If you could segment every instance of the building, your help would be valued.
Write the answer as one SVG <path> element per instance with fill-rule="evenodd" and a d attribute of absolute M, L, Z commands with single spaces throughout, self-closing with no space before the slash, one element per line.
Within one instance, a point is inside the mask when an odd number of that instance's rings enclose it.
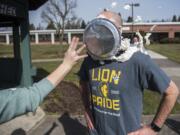
<path fill-rule="evenodd" d="M 180 38 L 180 22 L 155 22 L 151 23 L 136 23 L 133 25 L 133 29 L 135 33 L 138 30 L 147 33 L 147 32 L 151 32 L 152 33 L 151 40 L 158 42 L 162 39 L 165 38 L 173 39 L 176 38 Z M 54 44 L 58 43 L 58 37 L 56 33 L 56 30 L 32 30 L 34 31 L 30 31 L 30 35 L 31 43 L 34 44 Z M 74 35 L 79 36 L 82 42 L 82 38 L 84 30 L 82 29 L 66 29 L 65 32 L 65 36 L 64 41 L 67 41 L 65 42 L 70 43 L 72 36 Z M 8 44 L 12 43 L 13 38 L 12 37 L 12 31 L 1 31 L 0 34 L 0 43 L 3 44 Z M 124 23 L 123 28 L 123 36 L 128 37 L 131 35 L 132 31 L 132 23 Z M 155 26 L 154 30 L 152 31 L 149 30 L 154 26 Z"/>

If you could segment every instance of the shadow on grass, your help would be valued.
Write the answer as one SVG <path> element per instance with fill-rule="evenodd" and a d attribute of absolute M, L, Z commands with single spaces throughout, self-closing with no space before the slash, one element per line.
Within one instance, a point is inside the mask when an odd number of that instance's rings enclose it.
<path fill-rule="evenodd" d="M 171 119 L 167 119 L 165 123 L 166 125 L 167 126 L 171 129 L 178 134 L 180 134 L 180 121 L 178 121 Z"/>

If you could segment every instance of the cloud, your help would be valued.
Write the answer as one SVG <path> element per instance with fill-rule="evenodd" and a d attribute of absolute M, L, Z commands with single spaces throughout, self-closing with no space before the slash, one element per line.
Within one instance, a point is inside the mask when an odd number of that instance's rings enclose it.
<path fill-rule="evenodd" d="M 101 11 L 104 9 L 100 7 L 98 9 Z"/>
<path fill-rule="evenodd" d="M 114 1 L 114 2 L 111 3 L 111 8 L 115 8 L 116 7 L 118 3 Z"/>
<path fill-rule="evenodd" d="M 138 15 L 135 20 L 135 22 L 142 22 L 142 17 Z"/>
<path fill-rule="evenodd" d="M 130 10 L 131 6 L 127 4 L 124 6 L 125 11 L 126 10 Z"/>

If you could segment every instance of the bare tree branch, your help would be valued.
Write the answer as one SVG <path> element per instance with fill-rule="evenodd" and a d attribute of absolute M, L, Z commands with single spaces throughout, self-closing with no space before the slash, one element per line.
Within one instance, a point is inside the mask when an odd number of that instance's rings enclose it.
<path fill-rule="evenodd" d="M 49 23 L 53 23 L 55 25 L 57 33 L 60 34 L 60 29 L 62 29 L 61 38 L 62 41 L 63 39 L 65 26 L 67 21 L 68 21 L 69 18 L 67 17 L 73 16 L 73 9 L 75 9 L 77 5 L 77 1 L 75 0 L 49 0 L 49 2 L 46 8 L 42 13 L 41 16 L 45 22 Z M 60 35 L 59 36 L 60 38 Z"/>

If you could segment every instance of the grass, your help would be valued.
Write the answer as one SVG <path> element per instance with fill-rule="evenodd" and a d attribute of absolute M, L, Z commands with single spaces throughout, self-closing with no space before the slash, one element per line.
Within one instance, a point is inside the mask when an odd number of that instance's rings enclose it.
<path fill-rule="evenodd" d="M 31 55 L 32 59 L 47 59 L 58 58 L 62 58 L 64 56 L 64 52 L 67 50 L 68 46 L 69 45 L 32 45 L 31 48 Z M 0 57 L 12 57 L 13 55 L 13 46 L 11 45 L 0 45 Z"/>
<path fill-rule="evenodd" d="M 144 102 L 143 114 L 147 115 L 148 114 L 155 114 L 158 108 L 158 106 L 160 102 L 161 96 L 157 93 L 147 90 L 145 90 L 144 95 L 143 104 Z M 180 114 L 180 104 L 176 103 L 176 104 L 172 111 L 172 114 Z"/>
<path fill-rule="evenodd" d="M 47 63 L 33 63 L 33 67 L 34 65 L 37 69 L 37 77 L 35 77 L 35 80 L 39 80 L 43 78 L 44 77 L 45 77 L 55 69 L 61 62 L 47 62 L 49 63 L 45 62 Z M 66 77 L 63 79 L 68 82 L 72 82 L 77 85 L 78 85 L 78 79 L 79 81 L 77 74 L 78 71 L 82 62 L 78 62 L 80 63 L 76 64 Z"/>
<path fill-rule="evenodd" d="M 152 50 L 161 54 L 169 58 L 169 59 L 174 61 L 180 63 L 180 44 L 154 44 L 146 47 L 151 50 Z"/>
<path fill-rule="evenodd" d="M 36 45 L 32 46 L 31 45 L 32 53 L 32 59 L 37 59 L 56 58 L 62 58 L 64 54 L 64 53 L 67 49 L 68 46 L 64 45 L 63 46 L 59 45 Z M 148 46 L 148 49 L 150 49 L 168 57 L 170 59 L 180 63 L 180 54 L 179 56 L 180 49 L 180 45 L 178 44 L 174 45 L 176 44 L 169 45 L 163 44 L 164 45 L 154 44 L 156 45 L 152 45 Z M 147 91 L 145 91 L 144 95 L 144 99 L 143 101 L 144 105 L 143 114 L 154 114 L 156 111 L 161 98 L 159 94 L 153 92 Z M 33 63 L 33 67 L 34 65 L 38 70 L 37 69 L 38 72 L 37 77 L 36 75 L 35 80 L 39 80 L 46 76 L 56 68 L 61 62 L 48 62 L 44 63 Z M 77 86 L 78 86 L 78 77 L 76 74 L 80 68 L 81 62 L 74 66 L 71 72 L 66 76 L 64 80 L 68 82 L 71 82 Z M 7 57 L 11 56 L 12 58 L 13 51 L 12 46 L 0 45 L 0 57 Z M 176 104 L 172 112 L 173 113 L 177 114 L 180 113 L 180 104 Z"/>
<path fill-rule="evenodd" d="M 13 57 L 13 46 L 7 45 L 0 45 L 0 57 Z"/>

